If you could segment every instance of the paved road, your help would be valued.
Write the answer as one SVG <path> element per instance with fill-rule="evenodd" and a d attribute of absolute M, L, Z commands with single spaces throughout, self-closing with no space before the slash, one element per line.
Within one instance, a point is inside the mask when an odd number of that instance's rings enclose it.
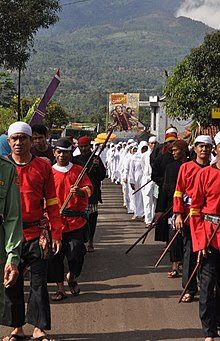
<path fill-rule="evenodd" d="M 153 265 L 161 252 L 163 245 L 153 241 L 153 231 L 149 237 L 145 245 L 139 245 L 125 256 L 126 249 L 145 231 L 144 224 L 131 221 L 131 217 L 122 206 L 121 186 L 112 184 L 106 179 L 103 188 L 103 195 L 104 203 L 100 208 L 99 222 L 96 237 L 96 249 L 94 253 L 87 254 L 84 267 L 80 279 L 81 294 L 77 297 L 72 297 L 69 292 L 68 299 L 59 303 L 51 303 L 52 317 L 52 332 L 56 339 L 65 341 L 74 340 L 121 341 L 167 340 L 196 341 L 203 340 L 198 315 L 198 302 L 187 304 L 178 304 L 178 298 L 181 291 L 181 278 L 171 279 L 166 278 L 169 267 L 167 257 L 159 268 L 155 269 Z M 7 334 L 10 329 L 1 327 L 0 335 Z M 26 333 L 31 334 L 31 326 L 25 326 Z M 50 294 L 55 290 L 55 286 L 49 285 Z"/>

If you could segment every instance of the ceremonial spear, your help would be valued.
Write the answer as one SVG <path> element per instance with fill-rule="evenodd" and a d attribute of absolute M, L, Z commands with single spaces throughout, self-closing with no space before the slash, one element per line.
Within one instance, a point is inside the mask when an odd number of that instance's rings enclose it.
<path fill-rule="evenodd" d="M 141 243 L 144 243 L 150 231 L 155 228 L 159 220 L 163 219 L 172 209 L 172 207 L 170 207 L 158 220 L 153 222 L 153 220 L 150 225 L 147 229 L 147 230 L 142 236 L 138 238 L 134 244 L 124 253 L 128 254 L 142 239 L 144 241 Z"/>
<path fill-rule="evenodd" d="M 197 262 L 197 263 L 187 283 L 179 299 L 179 304 L 182 300 L 182 299 L 186 293 L 190 284 L 198 269 L 201 263 L 203 256 L 201 249 L 198 253 Z M 220 224 L 219 222 L 211 237 L 207 245 L 207 249 L 208 249 L 217 233 L 220 226 Z"/>
<path fill-rule="evenodd" d="M 176 231 L 175 235 L 173 237 L 170 241 L 169 243 L 161 255 L 157 261 L 155 265 L 155 267 L 158 267 L 161 262 L 168 251 L 175 240 L 180 232 L 178 231 Z M 189 217 L 189 214 L 188 214 L 184 221 L 184 225 Z"/>
<path fill-rule="evenodd" d="M 75 183 L 74 182 L 74 187 L 78 186 L 80 182 L 85 174 L 88 168 L 90 162 L 95 155 L 99 147 L 99 145 L 97 145 L 84 166 L 77 179 Z M 69 202 L 73 194 L 71 191 L 70 191 L 68 195 L 60 209 L 60 213 L 61 215 Z M 113 127 L 109 132 L 98 154 L 99 157 L 100 155 L 106 146 L 107 143 L 113 131 Z M 93 168 L 94 164 L 92 164 L 88 172 L 88 173 L 91 172 L 92 168 Z"/>

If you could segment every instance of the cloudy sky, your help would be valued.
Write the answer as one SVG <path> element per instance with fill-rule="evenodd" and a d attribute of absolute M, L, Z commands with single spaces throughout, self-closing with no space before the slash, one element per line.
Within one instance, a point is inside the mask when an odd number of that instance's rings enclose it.
<path fill-rule="evenodd" d="M 220 29 L 220 0 L 183 0 L 183 4 L 177 12 L 177 16 L 185 16 L 195 20 L 201 21 L 213 28 Z"/>

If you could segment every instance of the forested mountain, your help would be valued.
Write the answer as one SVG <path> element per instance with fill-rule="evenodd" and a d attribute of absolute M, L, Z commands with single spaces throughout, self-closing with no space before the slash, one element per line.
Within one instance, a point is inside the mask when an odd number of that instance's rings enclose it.
<path fill-rule="evenodd" d="M 192 48 L 197 46 L 202 42 L 205 34 L 212 30 L 205 25 L 187 18 L 175 18 L 175 12 L 181 2 L 180 0 L 88 0 L 83 3 L 69 4 L 75 0 L 62 0 L 63 9 L 60 15 L 60 22 L 50 30 L 41 32 L 36 38 L 35 49 L 24 73 L 22 83 L 23 92 L 27 95 L 41 95 L 53 74 L 55 69 L 60 67 L 62 76 L 62 80 L 54 98 L 62 104 L 77 119 L 92 121 L 99 119 L 104 120 L 107 101 L 107 93 L 120 91 L 124 92 L 135 91 L 139 89 L 147 89 L 145 96 L 152 94 L 160 94 L 165 80 L 164 69 L 171 70 Z"/>

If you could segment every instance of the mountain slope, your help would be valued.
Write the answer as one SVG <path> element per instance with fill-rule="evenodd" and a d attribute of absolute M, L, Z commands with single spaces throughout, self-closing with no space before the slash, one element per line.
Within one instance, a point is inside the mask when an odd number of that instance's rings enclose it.
<path fill-rule="evenodd" d="M 55 69 L 61 67 L 62 81 L 56 93 L 55 99 L 65 106 L 69 112 L 78 115 L 100 112 L 104 114 L 107 101 L 107 93 L 120 91 L 127 92 L 142 89 L 148 89 L 145 95 L 161 93 L 163 85 L 165 81 L 164 68 L 170 70 L 185 56 L 189 53 L 190 49 L 199 45 L 210 28 L 203 24 L 183 17 L 177 18 L 173 15 L 180 1 L 174 0 L 156 0 L 152 1 L 134 0 L 92 0 L 83 4 L 71 7 L 66 6 L 61 14 L 61 19 L 58 25 L 37 37 L 35 47 L 36 53 L 33 54 L 23 77 L 23 90 L 25 94 L 36 95 L 42 94 Z M 112 10 L 106 10 L 112 6 Z M 72 0 L 62 0 L 67 2 Z M 88 120 L 92 119 L 88 115 Z"/>

